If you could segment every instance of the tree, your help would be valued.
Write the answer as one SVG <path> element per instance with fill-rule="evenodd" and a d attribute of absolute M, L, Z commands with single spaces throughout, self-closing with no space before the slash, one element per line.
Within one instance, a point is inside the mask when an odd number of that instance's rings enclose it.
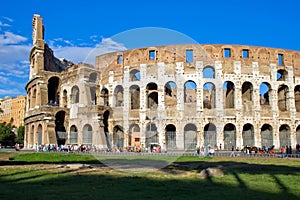
<path fill-rule="evenodd" d="M 24 137 L 25 127 L 23 126 L 19 126 L 17 133 L 16 139 L 16 143 L 23 144 L 24 144 Z"/>
<path fill-rule="evenodd" d="M 13 146 L 15 143 L 15 139 L 16 137 L 13 131 L 12 132 L 13 127 L 8 124 L 7 126 L 6 123 L 0 123 L 0 144 L 3 146 Z"/>

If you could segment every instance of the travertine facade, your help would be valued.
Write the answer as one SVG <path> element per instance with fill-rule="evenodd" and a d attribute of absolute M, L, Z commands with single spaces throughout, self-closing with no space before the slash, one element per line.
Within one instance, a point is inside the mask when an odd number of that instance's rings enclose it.
<path fill-rule="evenodd" d="M 221 145 L 226 149 L 248 145 L 258 147 L 275 145 L 277 149 L 284 144 L 294 146 L 300 142 L 300 52 L 281 49 L 235 45 L 200 45 L 194 44 L 151 47 L 129 50 L 101 55 L 96 58 L 95 66 L 82 63 L 75 65 L 68 61 L 56 59 L 44 40 L 43 35 L 42 19 L 36 14 L 33 20 L 33 48 L 30 55 L 31 66 L 30 79 L 26 87 L 28 96 L 25 123 L 26 127 L 25 146 L 30 147 L 36 143 L 63 143 L 92 144 L 102 147 L 126 147 L 134 145 L 148 147 L 150 143 L 166 144 L 168 149 L 194 149 L 195 145 Z"/>
<path fill-rule="evenodd" d="M 1 113 L 0 111 L 0 122 L 2 122 L 11 123 L 13 126 L 17 127 L 25 125 L 24 124 L 25 109 L 26 101 L 26 97 L 22 95 L 19 96 L 15 98 L 11 97 L 5 97 L 4 99 L 0 99 L 0 107 L 2 111 Z"/>

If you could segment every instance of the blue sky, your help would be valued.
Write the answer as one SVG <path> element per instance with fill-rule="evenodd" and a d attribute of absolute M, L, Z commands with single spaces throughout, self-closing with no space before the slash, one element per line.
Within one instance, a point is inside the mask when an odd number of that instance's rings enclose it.
<path fill-rule="evenodd" d="M 300 14 L 299 10 L 300 4 L 298 0 L 288 0 L 284 1 L 274 0 L 254 0 L 250 1 L 230 0 L 216 0 L 212 1 L 190 0 L 181 1 L 167 0 L 160 0 L 136 1 L 132 0 L 122 1 L 97 1 L 91 0 L 79 1 L 55 0 L 47 1 L 25 0 L 2 1 L 0 8 L 0 98 L 7 96 L 17 96 L 25 93 L 24 87 L 28 80 L 29 68 L 28 58 L 31 45 L 31 21 L 34 13 L 40 14 L 44 20 L 46 41 L 54 51 L 56 56 L 72 60 L 76 63 L 80 61 L 89 61 L 89 58 L 102 53 L 152 45 L 162 45 L 175 43 L 226 44 L 240 44 L 273 47 L 296 50 L 300 50 Z"/>

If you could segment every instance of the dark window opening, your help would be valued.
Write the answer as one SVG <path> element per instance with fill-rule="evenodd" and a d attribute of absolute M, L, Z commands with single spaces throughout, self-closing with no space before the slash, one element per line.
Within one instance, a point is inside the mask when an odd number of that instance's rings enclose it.
<path fill-rule="evenodd" d="M 155 60 L 156 59 L 156 55 L 155 50 L 150 50 L 149 53 L 149 59 L 151 60 Z"/>
<path fill-rule="evenodd" d="M 249 58 L 249 50 L 247 49 L 243 49 L 242 52 L 242 58 Z"/>
<path fill-rule="evenodd" d="M 278 54 L 278 66 L 283 66 L 283 54 Z"/>
<path fill-rule="evenodd" d="M 117 62 L 117 64 L 122 64 L 123 60 L 123 56 L 122 55 L 118 55 Z"/>
<path fill-rule="evenodd" d="M 226 58 L 230 58 L 231 56 L 231 49 L 229 48 L 225 48 L 224 51 L 224 57 Z"/>
<path fill-rule="evenodd" d="M 189 63 L 193 62 L 193 50 L 186 50 L 186 62 Z"/>

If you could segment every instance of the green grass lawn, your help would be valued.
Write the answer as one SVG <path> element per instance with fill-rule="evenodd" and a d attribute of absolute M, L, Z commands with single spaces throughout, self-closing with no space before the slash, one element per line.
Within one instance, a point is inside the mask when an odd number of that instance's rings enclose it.
<path fill-rule="evenodd" d="M 0 161 L 0 199 L 9 199 L 14 198 L 31 199 L 137 199 L 221 199 L 264 199 L 300 199 L 300 159 L 260 158 L 196 157 L 183 157 L 177 158 L 166 156 L 99 156 L 76 154 L 30 153 L 11 153 L 9 161 Z M 105 166 L 108 160 L 117 163 L 137 163 L 141 162 L 148 164 L 155 162 L 167 164 L 163 169 L 153 170 L 131 170 L 127 171 L 114 169 Z M 225 174 L 223 177 L 215 177 L 204 179 L 198 178 L 198 174 L 203 168 L 221 166 Z M 58 167 L 68 163 L 81 163 L 90 164 L 93 168 L 81 169 L 76 169 L 65 167 Z"/>

